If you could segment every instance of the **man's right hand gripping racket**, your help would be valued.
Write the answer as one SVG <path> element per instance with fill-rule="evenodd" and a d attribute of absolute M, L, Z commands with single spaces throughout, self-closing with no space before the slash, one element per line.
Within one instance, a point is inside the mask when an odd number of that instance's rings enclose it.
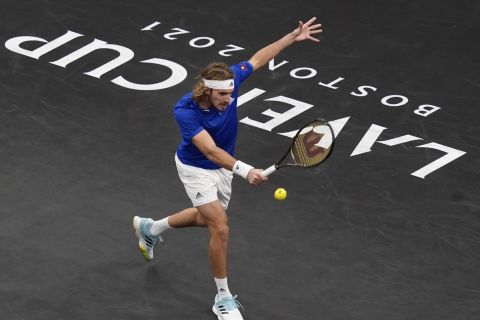
<path fill-rule="evenodd" d="M 325 161 L 330 155 L 334 146 L 334 131 L 325 119 L 317 119 L 306 124 L 297 132 L 292 141 L 291 145 L 283 157 L 276 163 L 263 171 L 263 175 L 267 176 L 276 171 L 277 169 L 290 166 L 307 168 L 316 166 Z M 291 159 L 287 160 L 286 159 L 289 154 Z"/>

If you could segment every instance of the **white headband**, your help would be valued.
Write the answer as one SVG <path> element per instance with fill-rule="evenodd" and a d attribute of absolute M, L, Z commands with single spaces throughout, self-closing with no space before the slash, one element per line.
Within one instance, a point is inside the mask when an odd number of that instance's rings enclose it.
<path fill-rule="evenodd" d="M 226 90 L 233 89 L 234 87 L 234 81 L 233 79 L 225 80 L 214 80 L 202 79 L 206 87 L 213 89 Z"/>

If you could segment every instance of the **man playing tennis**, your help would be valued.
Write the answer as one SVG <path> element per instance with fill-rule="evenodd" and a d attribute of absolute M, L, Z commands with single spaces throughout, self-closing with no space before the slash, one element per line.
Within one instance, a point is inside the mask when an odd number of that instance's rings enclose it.
<path fill-rule="evenodd" d="M 211 63 L 201 73 L 201 78 L 192 92 L 183 96 L 174 107 L 174 115 L 181 132 L 182 138 L 175 155 L 175 160 L 179 176 L 191 201 L 193 206 L 157 221 L 148 218 L 134 217 L 133 224 L 141 252 L 146 260 L 153 259 L 153 247 L 157 241 L 164 242 L 160 234 L 169 229 L 199 226 L 208 228 L 210 234 L 209 255 L 212 273 L 218 290 L 212 310 L 220 320 L 236 320 L 243 319 L 238 309 L 240 305 L 229 289 L 227 282 L 227 248 L 229 233 L 228 219 L 226 211 L 231 195 L 231 184 L 234 174 L 241 176 L 250 184 L 257 185 L 267 181 L 261 169 L 257 169 L 235 158 L 234 151 L 237 133 L 237 99 L 241 83 L 253 72 L 266 64 L 283 50 L 297 41 L 311 40 L 318 43 L 320 41 L 311 35 L 322 32 L 321 24 L 314 24 L 315 17 L 304 23 L 300 21 L 297 28 L 279 40 L 256 52 L 249 60 L 229 67 L 222 63 Z"/>

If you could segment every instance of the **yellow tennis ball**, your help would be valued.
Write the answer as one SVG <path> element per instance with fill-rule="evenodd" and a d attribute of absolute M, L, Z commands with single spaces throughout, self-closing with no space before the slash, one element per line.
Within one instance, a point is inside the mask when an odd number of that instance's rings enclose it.
<path fill-rule="evenodd" d="M 287 196 L 287 193 L 285 189 L 283 188 L 277 188 L 274 194 L 274 198 L 277 200 L 285 200 Z"/>

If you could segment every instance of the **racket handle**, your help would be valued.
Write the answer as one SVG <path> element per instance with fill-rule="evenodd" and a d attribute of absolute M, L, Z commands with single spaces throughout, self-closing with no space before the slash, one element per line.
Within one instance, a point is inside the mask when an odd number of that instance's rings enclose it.
<path fill-rule="evenodd" d="M 266 169 L 262 171 L 262 174 L 265 176 L 269 176 L 269 175 L 277 170 L 276 165 L 273 165 L 271 166 Z"/>

